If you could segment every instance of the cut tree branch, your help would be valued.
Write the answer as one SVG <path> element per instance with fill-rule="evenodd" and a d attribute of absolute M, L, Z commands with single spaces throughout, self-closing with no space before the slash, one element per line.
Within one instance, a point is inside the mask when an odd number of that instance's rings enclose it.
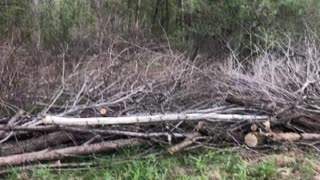
<path fill-rule="evenodd" d="M 64 131 L 78 133 L 82 133 L 101 134 L 120 135 L 124 136 L 141 137 L 147 138 L 148 137 L 152 137 L 169 136 L 171 135 L 175 137 L 185 137 L 185 134 L 178 133 L 160 132 L 153 132 L 149 133 L 125 131 L 121 130 L 103 129 L 104 128 L 96 129 L 84 128 L 67 126 L 55 125 L 50 125 L 46 126 L 39 126 L 27 127 L 15 126 L 10 128 L 4 126 L 0 126 L 0 130 L 9 131 L 26 131 L 45 132 Z"/>
<path fill-rule="evenodd" d="M 150 123 L 159 122 L 184 120 L 188 121 L 197 120 L 207 120 L 212 121 L 212 119 L 223 120 L 227 121 L 234 120 L 265 120 L 269 118 L 269 116 L 244 115 L 232 114 L 215 114 L 217 113 L 200 114 L 194 113 L 196 114 L 171 114 L 161 115 L 141 116 L 119 117 L 103 117 L 81 118 L 64 117 L 54 116 L 46 116 L 43 120 L 42 118 L 42 123 L 47 124 L 71 125 L 106 125 L 127 124 Z"/>
<path fill-rule="evenodd" d="M 143 142 L 142 140 L 138 139 L 124 139 L 120 140 L 117 140 L 99 143 L 79 146 L 70 147 L 54 150 L 48 151 L 34 152 L 4 157 L 0 157 L 0 166 L 5 166 L 9 165 L 9 166 L 35 162 L 47 160 L 54 160 L 61 159 L 68 156 L 76 155 L 80 155 L 93 153 L 102 152 L 109 150 L 125 147 L 133 146 L 142 144 Z"/>
<path fill-rule="evenodd" d="M 81 136 L 74 136 L 65 132 L 63 132 L 57 131 L 59 132 L 55 132 L 43 135 L 39 137 L 34 137 L 26 140 L 14 142 L 14 141 L 9 143 L 3 144 L 0 148 L 0 156 L 6 156 L 10 155 L 23 153 L 30 152 L 43 149 L 61 144 L 72 140 L 71 138 L 81 139 Z"/>

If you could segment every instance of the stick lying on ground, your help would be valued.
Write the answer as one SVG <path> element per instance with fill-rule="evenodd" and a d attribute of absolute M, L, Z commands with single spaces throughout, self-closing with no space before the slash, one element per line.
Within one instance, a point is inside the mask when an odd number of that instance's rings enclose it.
<path fill-rule="evenodd" d="M 0 130 L 9 131 L 27 131 L 32 132 L 30 131 L 37 132 L 50 132 L 61 131 L 72 132 L 80 134 L 91 133 L 89 134 L 119 135 L 137 137 L 146 137 L 144 138 L 151 137 L 157 137 L 166 136 L 166 137 L 171 135 L 175 137 L 186 137 L 184 136 L 188 134 L 177 133 L 159 132 L 148 132 L 144 133 L 140 132 L 125 131 L 121 130 L 114 130 L 105 128 L 97 129 L 93 129 L 85 127 L 61 126 L 63 125 L 47 125 L 43 126 L 23 127 L 19 126 L 9 127 L 1 127 L 0 125 Z"/>
<path fill-rule="evenodd" d="M 233 114 L 223 114 L 210 113 L 206 114 L 171 114 L 161 115 L 141 116 L 119 117 L 103 117 L 81 118 L 64 117 L 54 116 L 46 116 L 43 120 L 42 118 L 42 123 L 47 124 L 73 125 L 104 125 L 127 124 L 145 123 L 156 122 L 172 121 L 185 120 L 198 120 L 219 121 L 248 120 L 265 120 L 269 118 L 268 116 L 243 115 Z"/>
<path fill-rule="evenodd" d="M 142 144 L 144 142 L 141 140 L 136 138 L 134 139 L 129 139 L 117 140 L 99 143 L 86 145 L 78 146 L 71 147 L 48 151 L 34 152 L 4 157 L 0 157 L 0 166 L 13 165 L 18 165 L 26 163 L 30 163 L 39 161 L 48 160 L 52 160 L 61 159 L 65 157 L 75 155 L 88 154 L 97 152 L 101 152 L 114 149 L 125 147 L 133 146 Z"/>
<path fill-rule="evenodd" d="M 201 134 L 197 132 L 195 132 L 192 134 L 183 141 L 180 143 L 173 146 L 168 149 L 170 150 L 168 150 L 170 154 L 174 154 L 178 152 L 191 145 L 194 141 L 194 139 L 201 136 Z"/>
<path fill-rule="evenodd" d="M 202 130 L 204 127 L 204 122 L 200 121 L 197 126 L 196 126 L 194 130 L 195 132 L 186 137 L 186 139 L 180 143 L 173 146 L 168 150 L 170 154 L 173 154 L 178 152 L 182 150 L 192 144 L 193 144 L 195 138 L 200 137 L 201 135 L 198 131 Z"/>
<path fill-rule="evenodd" d="M 17 141 L 14 141 L 10 143 L 3 144 L 0 148 L 0 156 L 6 156 L 10 155 L 23 153 L 30 152 L 47 148 L 48 147 L 58 145 L 68 141 L 71 141 L 73 139 L 78 139 L 81 137 L 76 137 L 71 134 L 65 132 L 57 131 L 59 132 L 55 132 L 43 135 L 39 137 L 34 137 L 30 139 L 25 140 L 16 142 Z"/>
<path fill-rule="evenodd" d="M 307 140 L 312 141 L 316 140 L 316 141 L 320 140 L 320 134 L 312 133 L 300 133 L 302 134 L 289 132 L 287 133 L 277 133 L 273 132 L 268 135 L 270 136 L 272 140 L 277 141 L 294 141 Z"/>

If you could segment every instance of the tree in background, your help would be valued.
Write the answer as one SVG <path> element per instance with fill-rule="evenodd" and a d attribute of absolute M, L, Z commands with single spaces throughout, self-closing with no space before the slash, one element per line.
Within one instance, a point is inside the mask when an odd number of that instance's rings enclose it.
<path fill-rule="evenodd" d="M 316 0 L 230 0 L 223 1 L 219 0 L 179 0 L 173 1 L 163 0 L 49 0 L 0 0 L 0 30 L 3 37 L 12 37 L 13 41 L 19 42 L 24 41 L 33 43 L 39 47 L 48 46 L 70 41 L 79 38 L 87 38 L 95 40 L 100 47 L 103 43 L 106 35 L 114 33 L 120 35 L 129 36 L 133 33 L 151 33 L 158 36 L 165 32 L 169 37 L 173 46 L 179 49 L 193 48 L 196 55 L 199 50 L 209 51 L 213 47 L 209 45 L 218 42 L 218 46 L 228 47 L 241 53 L 250 54 L 256 45 L 266 48 L 275 48 L 284 39 L 284 35 L 294 36 L 304 33 L 306 25 L 316 33 L 320 24 L 318 20 L 320 16 L 320 2 Z"/>

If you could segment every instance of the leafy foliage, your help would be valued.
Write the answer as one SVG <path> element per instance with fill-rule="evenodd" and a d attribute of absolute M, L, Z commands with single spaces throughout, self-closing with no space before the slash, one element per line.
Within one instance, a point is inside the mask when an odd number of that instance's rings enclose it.
<path fill-rule="evenodd" d="M 90 29 L 87 33 L 99 34 L 93 37 L 101 38 L 101 33 L 105 36 L 109 31 L 120 32 L 130 34 L 134 29 L 149 30 L 156 34 L 161 33 L 165 30 L 170 39 L 177 41 L 181 41 L 183 43 L 173 43 L 180 47 L 190 43 L 196 46 L 209 44 L 213 41 L 222 41 L 234 49 L 253 49 L 257 45 L 267 48 L 272 48 L 277 47 L 277 43 L 281 43 L 285 36 L 295 36 L 305 32 L 306 25 L 316 32 L 320 25 L 318 19 L 320 16 L 320 2 L 316 0 L 236 0 L 232 1 L 204 0 L 173 1 L 163 0 L 148 1 L 146 0 L 126 0 L 117 1 L 97 0 L 93 1 L 89 0 L 34 0 L 20 1 L 14 0 L 10 1 L 2 0 L 0 2 L 1 13 L 0 20 L 0 31 L 10 33 L 14 29 L 19 28 L 24 35 L 23 38 L 32 39 L 32 34 L 36 32 L 45 44 L 55 44 L 58 42 L 70 40 L 73 32 L 78 32 L 84 29 Z"/>

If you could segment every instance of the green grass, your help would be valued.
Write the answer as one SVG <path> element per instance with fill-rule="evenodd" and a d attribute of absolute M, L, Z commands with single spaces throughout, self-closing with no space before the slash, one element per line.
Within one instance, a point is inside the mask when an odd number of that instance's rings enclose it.
<path fill-rule="evenodd" d="M 94 167 L 89 167 L 79 170 L 69 170 L 53 171 L 47 168 L 43 168 L 24 172 L 18 171 L 13 169 L 7 178 L 10 179 L 19 179 L 22 175 L 30 179 L 41 179 L 45 180 L 56 179 L 88 179 L 98 180 L 102 179 L 106 180 L 117 179 L 131 179 L 135 180 L 154 179 L 166 180 L 167 179 L 178 179 L 182 180 L 197 179 L 203 180 L 210 179 L 234 179 L 238 180 L 255 179 L 286 179 L 279 176 L 277 172 L 278 168 L 275 161 L 267 161 L 251 165 L 238 153 L 221 152 L 211 151 L 204 153 L 184 153 L 177 155 L 158 155 L 153 154 L 141 157 L 139 154 L 139 149 L 131 149 L 112 154 L 102 154 L 94 156 L 76 158 L 72 158 L 73 162 L 76 159 L 80 160 L 89 159 L 94 160 L 99 165 Z M 305 163 L 298 162 L 287 166 L 305 179 L 309 179 L 313 177 L 313 171 L 312 166 Z M 296 173 L 287 177 L 296 179 Z"/>

